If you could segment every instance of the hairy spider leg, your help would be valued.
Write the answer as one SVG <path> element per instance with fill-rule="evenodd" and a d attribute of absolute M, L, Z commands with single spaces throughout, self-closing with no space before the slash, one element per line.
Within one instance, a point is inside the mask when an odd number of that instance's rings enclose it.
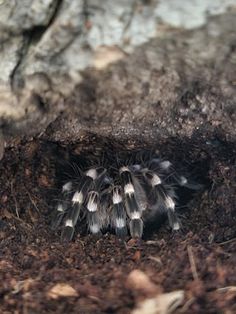
<path fill-rule="evenodd" d="M 101 228 L 102 226 L 99 217 L 100 199 L 98 191 L 92 190 L 88 193 L 87 204 L 86 202 L 87 215 L 87 219 L 88 227 L 91 233 L 94 234 L 100 234 L 101 232 Z"/>
<path fill-rule="evenodd" d="M 97 170 L 92 168 L 87 171 L 86 172 L 84 178 L 81 178 L 78 186 L 72 198 L 72 205 L 69 209 L 66 218 L 65 222 L 65 226 L 61 236 L 62 240 L 69 241 L 71 240 L 74 234 L 76 224 L 78 220 L 81 209 L 86 197 L 91 185 L 93 182 L 97 177 Z"/>
<path fill-rule="evenodd" d="M 180 186 L 183 187 L 185 187 L 192 190 L 198 190 L 202 188 L 202 186 L 203 185 L 188 181 L 190 180 L 184 176 L 179 174 L 174 168 L 171 162 L 167 160 L 161 160 L 158 158 L 154 158 L 150 161 L 149 168 L 149 169 L 154 171 L 158 169 L 163 173 L 169 175 L 169 178 Z"/>
<path fill-rule="evenodd" d="M 127 234 L 126 218 L 126 214 L 123 197 L 121 191 L 121 186 L 115 186 L 112 191 L 112 214 L 111 221 L 112 225 L 115 229 L 116 235 L 120 238 L 124 238 Z"/>
<path fill-rule="evenodd" d="M 62 195 L 62 200 L 61 200 L 58 202 L 54 217 L 52 221 L 51 228 L 54 230 L 58 228 L 61 223 L 67 209 L 68 209 L 69 205 L 70 197 L 71 197 L 72 183 L 73 182 L 69 181 L 62 186 L 62 191 L 61 189 Z"/>
<path fill-rule="evenodd" d="M 106 215 L 107 217 L 106 209 L 101 201 L 102 201 L 102 191 L 103 189 L 107 189 L 107 187 L 110 183 L 111 178 L 107 175 L 107 170 L 103 167 L 97 167 L 96 170 L 97 175 L 94 178 L 93 184 L 88 194 L 86 202 L 86 210 L 87 210 L 86 214 L 88 227 L 91 233 L 94 234 L 100 235 L 101 234 L 101 230 L 106 224 Z"/>
<path fill-rule="evenodd" d="M 204 185 L 194 182 L 194 180 L 191 180 L 185 176 L 181 175 L 175 170 L 170 162 L 165 160 L 160 163 L 161 168 L 167 171 L 172 174 L 173 178 L 177 183 L 179 186 L 188 188 L 188 189 L 197 191 L 202 189 Z"/>
<path fill-rule="evenodd" d="M 156 204 L 156 208 L 161 211 L 165 211 L 167 214 L 169 222 L 170 225 L 173 230 L 178 230 L 180 227 L 177 216 L 175 210 L 175 203 L 174 199 L 172 195 L 174 195 L 174 192 L 168 192 L 167 188 L 165 186 L 162 182 L 161 178 L 154 172 L 147 169 L 145 169 L 144 172 L 144 176 L 151 187 L 152 195 L 154 196 L 154 200 Z"/>
<path fill-rule="evenodd" d="M 130 230 L 130 233 L 133 238 L 141 238 L 143 233 L 143 222 L 141 216 L 142 218 L 142 209 L 139 205 L 135 194 L 135 188 L 133 183 L 132 176 L 131 172 L 128 167 L 121 167 L 120 170 L 120 176 L 124 191 L 125 201 L 125 205 L 128 217 L 130 218 L 130 222 L 129 226 Z"/>

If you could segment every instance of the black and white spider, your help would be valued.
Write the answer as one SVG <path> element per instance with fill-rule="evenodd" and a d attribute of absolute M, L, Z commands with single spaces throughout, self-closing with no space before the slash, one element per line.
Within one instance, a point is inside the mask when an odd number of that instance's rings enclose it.
<path fill-rule="evenodd" d="M 180 175 L 174 168 L 171 162 L 167 160 L 163 160 L 154 154 L 150 154 L 144 153 L 134 153 L 126 162 L 120 158 L 116 158 L 116 162 L 111 163 L 108 167 L 92 167 L 83 171 L 81 170 L 74 178 L 63 185 L 61 191 L 61 199 L 57 205 L 52 223 L 52 228 L 55 229 L 62 225 L 62 231 L 61 235 L 62 239 L 68 241 L 72 239 L 78 221 L 85 220 L 89 231 L 93 234 L 100 234 L 108 229 L 113 229 L 118 237 L 124 237 L 130 233 L 132 238 L 141 238 L 143 234 L 143 227 L 146 222 L 155 220 L 158 214 L 165 214 L 168 218 L 169 224 L 173 230 L 180 230 L 180 222 L 176 212 L 177 195 L 176 191 L 178 187 L 184 187 L 194 190 L 198 190 L 201 186 L 198 184 L 189 182 L 186 176 Z"/>

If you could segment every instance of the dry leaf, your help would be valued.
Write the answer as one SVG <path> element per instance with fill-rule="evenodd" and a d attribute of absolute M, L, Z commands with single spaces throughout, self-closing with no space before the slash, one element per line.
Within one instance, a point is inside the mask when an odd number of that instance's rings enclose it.
<path fill-rule="evenodd" d="M 58 283 L 51 288 L 47 294 L 48 297 L 53 299 L 57 299 L 61 297 L 74 297 L 78 296 L 78 294 L 76 290 L 74 288 L 67 284 L 63 283 Z"/>
<path fill-rule="evenodd" d="M 158 295 L 154 298 L 150 298 L 143 301 L 139 303 L 138 307 L 134 310 L 133 309 L 132 314 L 168 314 L 173 313 L 178 306 L 183 302 L 184 296 L 184 292 L 183 290 L 180 290 L 169 293 L 166 293 Z"/>

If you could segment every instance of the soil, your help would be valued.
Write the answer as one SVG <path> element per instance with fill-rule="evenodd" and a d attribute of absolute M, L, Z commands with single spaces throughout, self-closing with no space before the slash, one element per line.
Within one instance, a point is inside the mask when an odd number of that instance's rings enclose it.
<path fill-rule="evenodd" d="M 187 49 L 188 33 L 178 39 L 179 46 L 168 46 L 167 42 L 162 43 L 177 58 L 172 60 L 174 68 L 153 69 L 153 63 L 147 64 L 141 55 L 143 49 L 137 50 L 137 55 L 112 67 L 104 73 L 86 73 L 84 83 L 78 86 L 71 98 L 66 101 L 66 109 L 45 129 L 33 137 L 20 135 L 14 129 L 14 136 L 10 137 L 9 124 L 4 131 L 8 142 L 0 164 L 0 300 L 0 313 L 129 313 L 135 308 L 140 297 L 140 292 L 126 284 L 131 270 L 139 269 L 148 275 L 161 293 L 184 289 L 184 300 L 174 313 L 236 313 L 236 175 L 235 158 L 236 154 L 235 137 L 235 84 L 231 63 L 235 54 L 235 45 L 224 61 L 226 66 L 216 68 L 212 75 L 211 60 L 186 67 L 180 61 L 181 49 Z M 60 232 L 52 232 L 50 225 L 55 200 L 58 196 L 66 163 L 74 159 L 93 160 L 104 154 L 114 156 L 121 150 L 132 150 L 138 148 L 158 149 L 162 157 L 170 159 L 178 168 L 184 168 L 204 187 L 200 192 L 190 194 L 185 191 L 180 198 L 180 210 L 182 229 L 178 232 L 172 232 L 165 221 L 150 231 L 147 227 L 144 239 L 139 241 L 119 240 L 110 232 L 98 239 L 84 232 L 69 243 L 61 243 Z M 210 81 L 215 73 L 218 79 L 210 83 L 199 76 L 201 71 L 209 73 Z M 144 49 L 146 54 L 157 50 L 161 47 L 154 42 Z M 61 295 L 51 293 L 57 284 L 65 284 Z M 146 77 L 149 70 L 148 80 L 138 79 Z"/>
<path fill-rule="evenodd" d="M 77 235 L 74 241 L 66 244 L 61 242 L 59 235 L 50 230 L 50 221 L 54 200 L 58 194 L 57 189 L 58 182 L 56 157 L 65 151 L 56 144 L 37 140 L 17 142 L 7 149 L 1 164 L 1 263 L 0 273 L 1 279 L 1 313 L 129 313 L 135 306 L 138 293 L 127 286 L 127 276 L 133 269 L 141 269 L 165 292 L 181 289 L 185 290 L 185 301 L 176 313 L 235 313 L 235 288 L 236 274 L 235 185 L 236 171 L 234 163 L 235 147 L 218 139 L 217 143 L 201 145 L 201 150 L 191 140 L 191 148 L 185 154 L 192 160 L 191 167 L 202 170 L 198 178 L 205 186 L 204 191 L 193 196 L 182 214 L 182 231 L 174 233 L 170 231 L 165 223 L 152 234 L 147 233 L 144 240 L 137 242 L 118 240 L 113 234 L 106 234 L 101 238 L 97 239 L 90 235 Z M 50 297 L 50 290 L 58 283 L 66 283 L 76 290 L 76 296 L 54 298 Z M 194 257 L 197 275 L 193 275 L 188 251 L 190 247 Z M 166 153 L 179 145 L 174 139 L 165 143 Z M 183 165 L 183 156 L 175 156 L 177 162 L 180 158 Z M 58 153 L 53 155 L 52 151 Z"/>

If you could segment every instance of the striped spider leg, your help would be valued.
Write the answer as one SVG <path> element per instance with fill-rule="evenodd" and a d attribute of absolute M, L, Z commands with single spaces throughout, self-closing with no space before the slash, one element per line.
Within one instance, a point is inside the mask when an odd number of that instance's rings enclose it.
<path fill-rule="evenodd" d="M 99 192 L 94 186 L 92 190 L 88 192 L 86 204 L 85 206 L 86 210 L 86 219 L 88 226 L 89 231 L 93 234 L 98 234 L 98 236 L 101 232 L 102 223 L 99 216 L 100 206 L 100 197 Z"/>
<path fill-rule="evenodd" d="M 176 184 L 180 186 L 181 187 L 185 187 L 192 190 L 200 190 L 202 187 L 202 185 L 194 182 L 191 182 L 187 177 L 180 174 L 175 170 L 171 162 L 167 160 L 162 160 L 159 158 L 152 158 L 149 163 L 148 167 L 150 170 L 157 171 L 161 173 L 166 176 L 166 181 L 171 181 L 172 184 Z"/>
<path fill-rule="evenodd" d="M 138 182 L 134 175 L 131 171 L 128 166 L 122 166 L 119 170 L 122 187 L 124 192 L 125 206 L 128 217 L 130 220 L 129 225 L 130 233 L 132 238 L 141 238 L 143 233 L 143 223 L 142 216 L 143 212 L 146 208 L 145 202 L 141 202 L 138 194 L 141 190 L 141 186 Z"/>
<path fill-rule="evenodd" d="M 191 180 L 185 176 L 181 175 L 176 169 L 175 170 L 172 164 L 169 160 L 162 160 L 159 158 L 152 158 L 149 164 L 149 169 L 150 169 L 154 168 L 157 172 L 159 170 L 164 176 L 165 174 L 166 181 L 167 181 L 171 182 L 171 184 L 176 184 L 181 187 L 185 187 L 186 188 L 194 191 L 198 191 L 202 189 L 204 185 L 194 182 L 194 180 Z"/>
<path fill-rule="evenodd" d="M 110 178 L 106 174 L 106 169 L 101 167 L 96 169 L 98 174 L 97 177 L 93 182 L 87 195 L 85 203 L 86 215 L 86 219 L 88 226 L 89 231 L 93 234 L 97 235 L 101 235 L 101 230 L 109 225 L 107 210 L 108 205 L 107 198 L 108 198 L 106 194 L 102 192 L 103 188 L 109 183 Z"/>
<path fill-rule="evenodd" d="M 68 209 L 70 202 L 71 195 L 72 189 L 72 183 L 73 182 L 69 181 L 62 186 L 62 191 L 61 189 L 62 195 L 62 200 L 60 200 L 57 204 L 57 206 L 55 214 L 52 221 L 51 228 L 54 230 L 58 228 L 62 221 L 66 211 Z"/>
<path fill-rule="evenodd" d="M 126 227 L 127 219 L 127 215 L 126 213 L 124 199 L 121 186 L 117 185 L 112 188 L 112 203 L 111 222 L 111 226 L 115 229 L 116 235 L 120 238 L 124 238 L 127 234 L 127 225 Z"/>
<path fill-rule="evenodd" d="M 91 234 L 99 236 L 102 235 L 102 231 L 107 229 L 109 227 L 110 221 L 110 212 L 109 212 L 111 207 L 110 200 L 110 195 L 101 191 L 101 193 L 99 193 L 99 199 L 97 203 L 97 210 L 93 212 L 87 210 L 86 208 L 86 218 L 88 229 L 89 230 Z"/>
<path fill-rule="evenodd" d="M 63 240 L 68 241 L 72 239 L 75 229 L 81 210 L 86 198 L 92 184 L 100 175 L 100 171 L 95 168 L 90 168 L 92 169 L 87 170 L 83 176 L 79 179 L 79 182 L 76 188 L 71 200 L 72 204 L 68 210 L 67 213 L 65 221 L 65 225 L 61 236 Z"/>
<path fill-rule="evenodd" d="M 159 175 L 155 172 L 147 168 L 143 168 L 145 169 L 142 169 L 143 175 L 150 190 L 150 195 L 151 201 L 153 204 L 151 207 L 152 210 L 154 210 L 162 212 L 166 212 L 168 217 L 169 223 L 172 229 L 175 230 L 179 230 L 180 226 L 175 210 L 175 195 L 174 190 L 167 186 L 165 184 Z"/>

